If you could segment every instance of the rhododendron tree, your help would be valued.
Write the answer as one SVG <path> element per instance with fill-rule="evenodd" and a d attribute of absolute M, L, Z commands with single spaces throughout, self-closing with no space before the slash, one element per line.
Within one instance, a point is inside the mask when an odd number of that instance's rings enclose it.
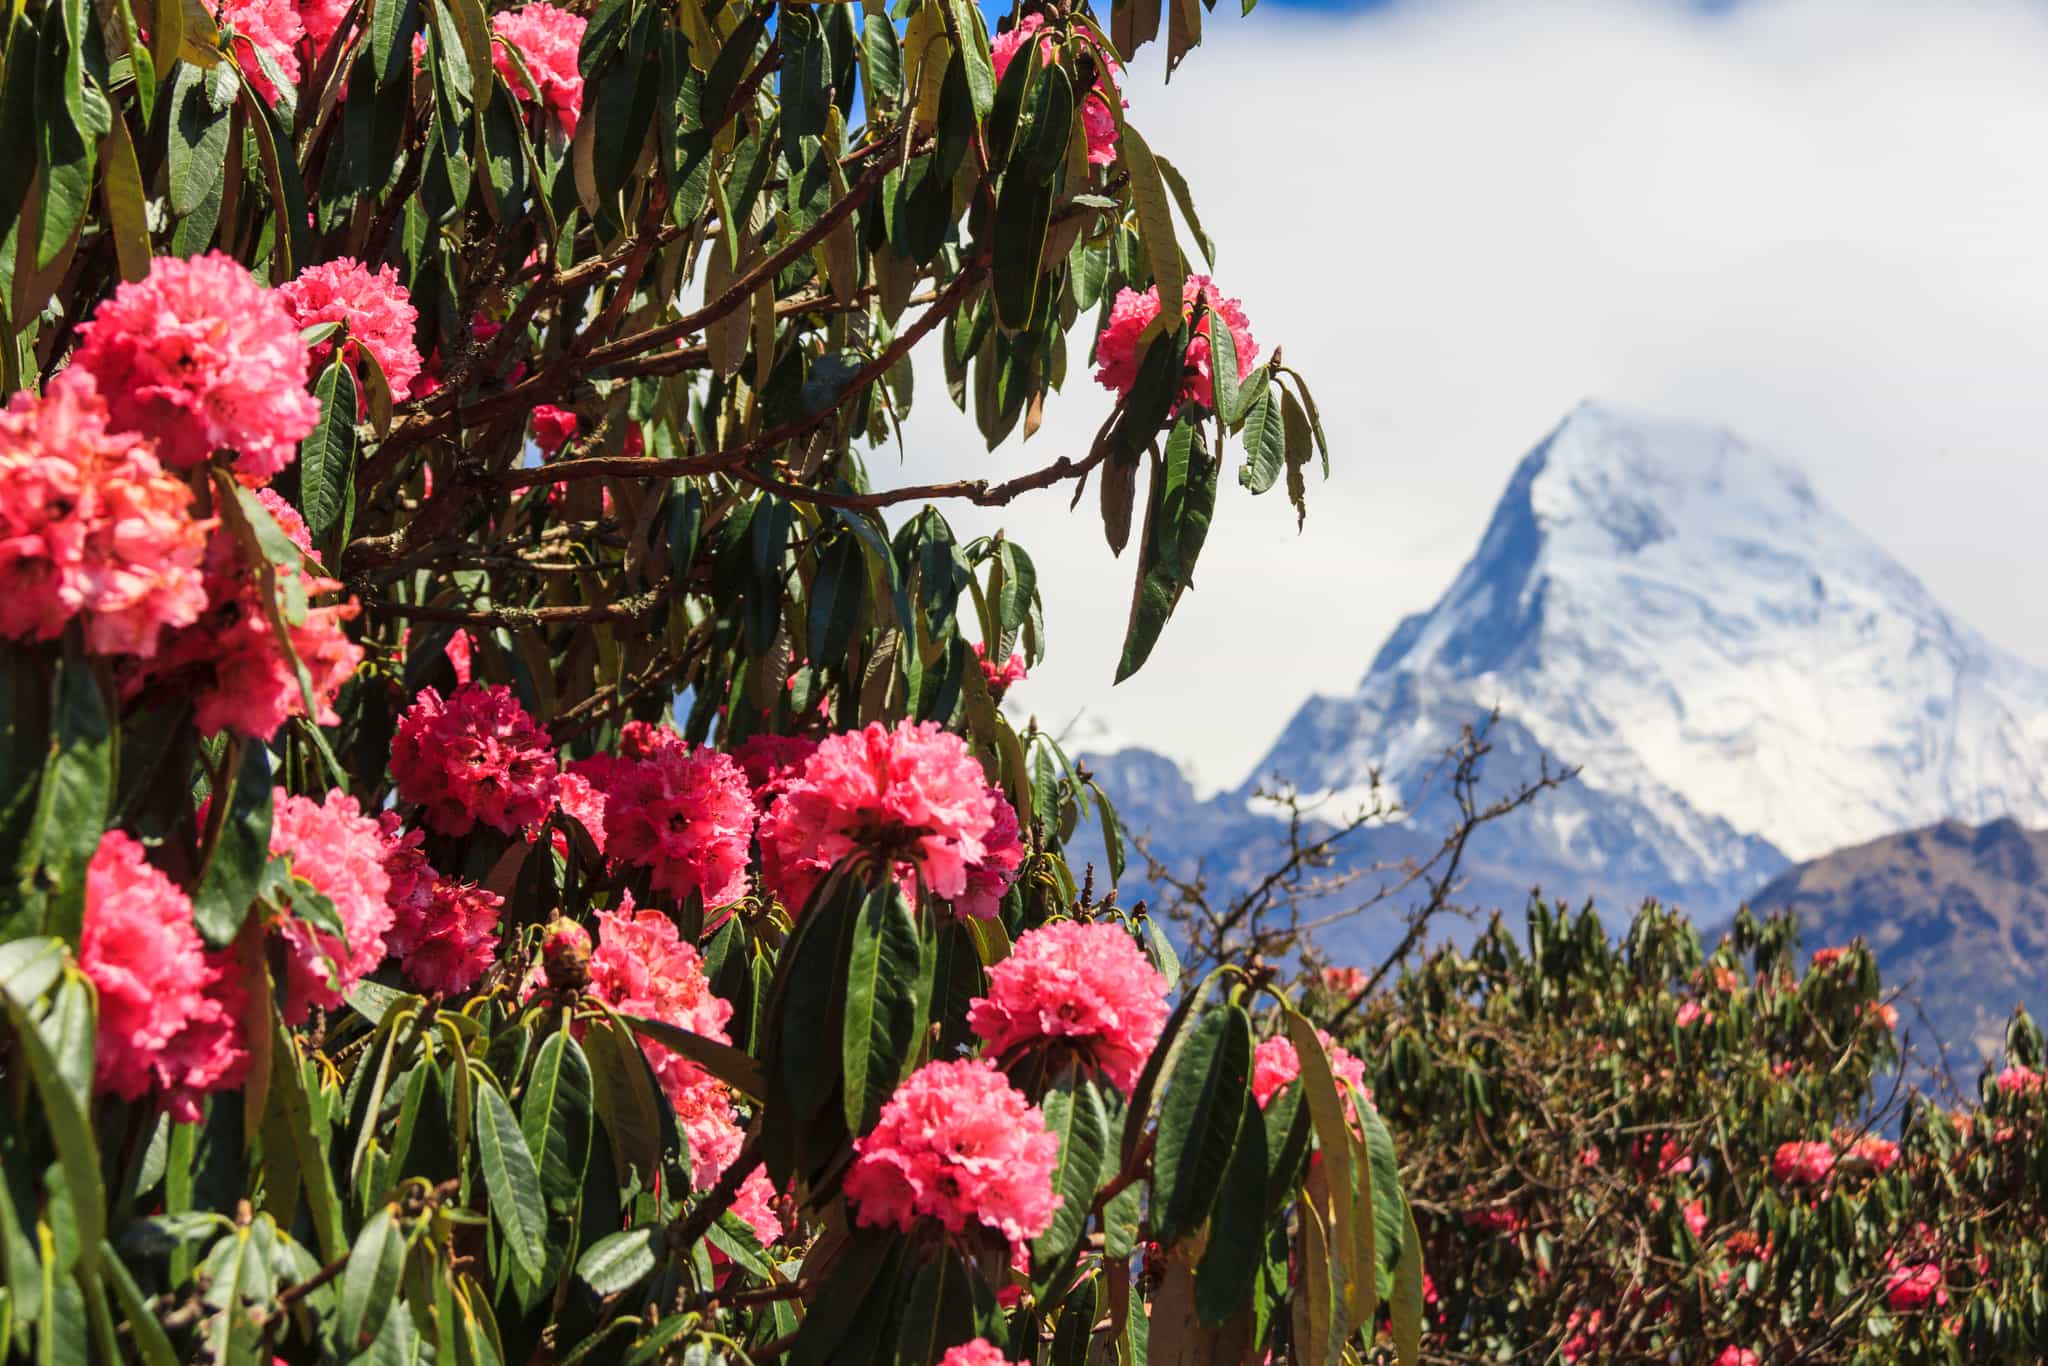
<path fill-rule="evenodd" d="M 0 1355 L 9 1360 L 173 1363 L 755 1361 L 1013 1362 L 1418 1359 L 1425 1299 L 1418 1229 L 1360 1071 L 1250 959 L 1183 976 L 1171 936 L 1116 898 L 1124 837 L 1102 791 L 1027 714 L 1047 635 L 1032 554 L 1008 535 L 956 536 L 949 512 L 1083 491 L 1131 587 L 1117 678 L 1144 667 L 1231 502 L 1283 484 L 1299 515 L 1325 442 L 1309 388 L 1233 296 L 1186 179 L 1140 128 L 1150 87 L 1200 41 L 1200 6 L 780 3 L 30 0 L 0 16 L 0 96 L 14 144 L 0 179 L 0 1299 Z M 943 483 L 905 487 L 878 460 L 915 405 L 951 400 L 986 439 Z M 1110 415 L 1090 442 L 1041 454 L 1044 412 L 1067 384 L 1107 386 Z"/>

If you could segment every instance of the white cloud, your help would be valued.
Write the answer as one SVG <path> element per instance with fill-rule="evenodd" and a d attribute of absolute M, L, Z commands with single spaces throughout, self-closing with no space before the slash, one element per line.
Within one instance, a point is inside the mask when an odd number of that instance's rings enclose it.
<path fill-rule="evenodd" d="M 1018 696 L 1052 723 L 1087 705 L 1119 732 L 1194 761 L 1208 782 L 1236 782 L 1307 693 L 1348 690 L 1400 614 L 1428 605 L 1472 548 L 1512 465 L 1578 398 L 1591 394 L 1726 424 L 1804 464 L 1820 491 L 1927 580 L 1938 598 L 2019 655 L 2048 663 L 2041 499 L 2048 480 L 2048 13 L 2035 3 L 1776 0 L 1713 19 L 1646 0 L 1454 0 L 1353 19 L 1265 9 L 1242 21 L 1217 9 L 1206 45 L 1161 89 L 1162 52 L 1148 47 L 1129 81 L 1133 117 L 1184 170 L 1220 250 L 1218 281 L 1244 299 L 1262 347 L 1278 343 L 1313 382 L 1337 450 L 1334 478 L 1313 488 L 1304 536 L 1278 491 L 1255 501 L 1227 481 L 1196 581 L 1143 674 L 1111 691 L 1133 569 L 1108 555 L 1090 501 L 1070 516 L 1059 494 L 953 520 L 962 533 L 1007 525 L 1040 563 L 1054 654 Z M 1107 405 L 1078 369 L 1036 439 L 991 455 L 925 372 L 902 479 L 999 477 L 1082 451 Z M 880 455 L 877 482 L 900 477 Z"/>

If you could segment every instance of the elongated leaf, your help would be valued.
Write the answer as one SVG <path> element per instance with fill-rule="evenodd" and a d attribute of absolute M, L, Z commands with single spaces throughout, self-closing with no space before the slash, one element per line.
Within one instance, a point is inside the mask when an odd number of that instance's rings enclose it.
<path fill-rule="evenodd" d="M 1097 1082 L 1071 1071 L 1061 1077 L 1040 1102 L 1048 1131 L 1059 1138 L 1060 1147 L 1051 1186 L 1062 1202 L 1049 1227 L 1033 1244 L 1033 1278 L 1041 1294 L 1055 1276 L 1066 1273 L 1088 1222 L 1089 1213 L 1106 1168 L 1111 1144 L 1110 1116 Z"/>
<path fill-rule="evenodd" d="M 353 375 L 338 346 L 316 382 L 314 392 L 321 405 L 321 419 L 300 445 L 300 504 L 314 546 L 328 549 L 343 520 L 351 489 L 356 453 L 356 422 L 360 404 Z"/>
<path fill-rule="evenodd" d="M 1177 307 L 1184 294 L 1184 263 L 1175 236 L 1165 181 L 1149 145 L 1135 128 L 1127 124 L 1122 127 L 1119 138 L 1120 157 L 1130 178 L 1130 192 L 1138 218 L 1146 257 L 1169 325 L 1178 318 Z"/>
<path fill-rule="evenodd" d="M 1376 1290 L 1370 1251 L 1372 1218 L 1356 1197 L 1355 1150 L 1343 1100 L 1324 1049 L 1312 1023 L 1291 1008 L 1285 1014 L 1287 1031 L 1299 1059 L 1300 1075 L 1324 1163 L 1323 1171 L 1333 1206 L 1331 1237 L 1333 1253 L 1343 1272 L 1337 1287 L 1347 1323 L 1367 1322 Z"/>
<path fill-rule="evenodd" d="M 138 280 L 148 273 L 151 257 L 144 189 L 136 154 L 125 119 L 117 111 L 107 135 L 101 140 L 102 194 L 110 232 L 113 236 L 122 278 L 128 281 Z"/>
<path fill-rule="evenodd" d="M 1173 163 L 1163 156 L 1155 156 L 1155 162 L 1163 180 L 1169 188 L 1187 226 L 1194 236 L 1205 262 L 1213 268 L 1215 261 L 1215 244 L 1200 222 L 1186 180 Z"/>
<path fill-rule="evenodd" d="M 1245 448 L 1245 458 L 1239 472 L 1239 483 L 1255 496 L 1269 491 L 1277 481 L 1287 454 L 1287 436 L 1282 405 L 1284 400 L 1277 398 L 1269 387 L 1247 410 L 1242 434 Z"/>
<path fill-rule="evenodd" d="M 477 1150 L 490 1194 L 490 1211 L 499 1225 L 509 1251 L 529 1277 L 537 1281 L 544 1271 L 546 1220 L 541 1197 L 540 1178 L 517 1119 L 498 1088 L 486 1081 L 478 1081 L 474 1086 L 479 1099 L 475 1114 Z"/>
<path fill-rule="evenodd" d="M 1212 1215 L 1205 1251 L 1194 1269 L 1194 1296 L 1197 1315 L 1203 1324 L 1213 1327 L 1224 1325 L 1246 1304 L 1257 1278 L 1262 1260 L 1266 1217 L 1267 1161 L 1264 1118 L 1255 1103 L 1241 1110 L 1237 1137 Z"/>
<path fill-rule="evenodd" d="M 178 1366 L 179 1358 L 156 1313 L 150 1308 L 132 1274 L 110 1247 L 103 1244 L 99 1261 L 105 1280 L 112 1285 L 125 1325 L 132 1336 L 141 1361 L 147 1366 Z"/>
<path fill-rule="evenodd" d="M 397 1222 L 395 1206 L 385 1204 L 368 1219 L 350 1251 L 342 1279 L 339 1311 L 336 1321 L 336 1338 L 346 1352 L 356 1351 L 381 1334 L 386 1316 L 396 1299 L 406 1256 L 406 1242 Z"/>
<path fill-rule="evenodd" d="M 50 1129 L 68 1192 L 72 1221 L 81 1256 L 96 1260 L 105 1232 L 104 1191 L 100 1180 L 97 1144 L 87 1111 L 88 1091 L 79 1088 L 60 1059 L 83 1044 L 87 1068 L 85 1082 L 89 1089 L 92 1036 L 88 989 L 80 977 L 71 977 L 58 990 L 58 1000 L 40 1027 L 30 1014 L 28 1002 L 17 1000 L 11 993 L 0 991 L 0 997 L 40 1099 L 42 1120 Z M 45 1028 L 61 1037 L 45 1037 Z"/>
<path fill-rule="evenodd" d="M 521 1132 L 538 1166 L 541 1190 L 552 1210 L 571 1211 L 581 1190 L 588 1162 L 592 1122 L 593 1083 L 587 1058 L 571 1034 L 560 1030 L 541 1043 L 521 1101 Z"/>
<path fill-rule="evenodd" d="M 114 743 L 107 711 L 94 672 L 74 637 L 67 637 L 63 657 L 56 671 L 51 707 L 52 720 L 33 824 L 21 855 L 20 874 L 25 887 L 42 894 L 45 907 L 43 929 L 75 943 L 83 920 L 86 868 L 99 844 L 112 794 Z"/>
<path fill-rule="evenodd" d="M 227 802 L 226 811 L 193 898 L 194 924 L 208 944 L 221 949 L 233 941 L 246 917 L 269 866 L 273 798 L 268 753 L 260 742 L 239 740 L 241 760 L 228 793 L 215 796 Z"/>
<path fill-rule="evenodd" d="M 1153 1166 L 1153 1231 L 1162 1244 L 1178 1243 L 1206 1219 L 1219 1194 L 1235 1146 L 1245 1105 L 1251 1104 L 1249 1082 L 1252 1045 L 1249 1019 L 1241 1006 L 1230 1004 L 1217 1007 L 1198 1020 L 1174 1069 L 1161 1107 Z"/>
<path fill-rule="evenodd" d="M 634 1016 L 619 1016 L 632 1030 L 690 1059 L 746 1097 L 758 1099 L 765 1094 L 765 1078 L 760 1062 L 740 1050 L 663 1022 Z"/>
<path fill-rule="evenodd" d="M 917 919 L 892 878 L 887 878 L 869 892 L 853 922 L 847 972 L 842 1050 L 845 1120 L 850 1133 L 866 1131 L 903 1075 L 922 1022 L 920 982 L 928 971 L 922 960 L 931 956 L 925 951 Z"/>
<path fill-rule="evenodd" d="M 1404 1202 L 1401 1250 L 1395 1273 L 1391 1315 L 1397 1360 L 1401 1366 L 1414 1366 L 1420 1359 L 1424 1306 L 1423 1261 L 1418 1232 L 1412 1212 Z"/>
<path fill-rule="evenodd" d="M 1235 338 L 1225 321 L 1212 308 L 1205 312 L 1200 330 L 1206 334 L 1210 342 L 1212 384 L 1215 410 L 1226 426 L 1235 429 L 1245 416 L 1245 392 L 1241 385 Z"/>
<path fill-rule="evenodd" d="M 576 1273 L 601 1296 L 611 1295 L 635 1285 L 654 1270 L 656 1258 L 652 1248 L 653 1229 L 642 1227 L 610 1235 L 591 1245 L 578 1260 Z"/>

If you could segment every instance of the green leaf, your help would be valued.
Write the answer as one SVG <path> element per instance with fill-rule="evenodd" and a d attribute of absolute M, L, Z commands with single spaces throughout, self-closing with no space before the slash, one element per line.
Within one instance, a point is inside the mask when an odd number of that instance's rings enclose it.
<path fill-rule="evenodd" d="M 140 1359 L 147 1366 L 178 1366 L 179 1358 L 157 1314 L 150 1308 L 133 1276 L 112 1248 L 103 1243 L 99 1263 L 105 1279 L 112 1285 L 125 1325 L 132 1336 Z"/>
<path fill-rule="evenodd" d="M 1412 1214 L 1404 1202 L 1400 1257 L 1396 1267 L 1391 1308 L 1391 1318 L 1397 1360 L 1401 1366 L 1415 1366 L 1420 1360 L 1424 1306 L 1423 1261 L 1417 1227 Z"/>
<path fill-rule="evenodd" d="M 1195 562 L 1206 539 L 1216 497 L 1219 463 L 1210 456 L 1202 429 L 1191 415 L 1182 414 L 1168 439 L 1167 457 L 1149 500 L 1143 543 L 1123 652 L 1115 679 L 1120 683 L 1144 665 L 1184 591 L 1190 586 Z"/>
<path fill-rule="evenodd" d="M 1272 488 L 1278 478 L 1287 454 L 1287 433 L 1282 409 L 1283 399 L 1275 399 L 1273 388 L 1269 387 L 1251 405 L 1246 413 L 1242 435 L 1246 454 L 1239 472 L 1240 485 L 1254 495 L 1263 494 Z"/>
<path fill-rule="evenodd" d="M 531 1279 L 539 1280 L 544 1270 L 546 1219 L 541 1197 L 540 1178 L 517 1118 L 496 1086 L 480 1079 L 475 1086 L 479 1101 L 474 1117 L 479 1159 L 490 1194 L 490 1210 L 500 1228 L 510 1253 Z"/>
<path fill-rule="evenodd" d="M 1215 245 L 1204 229 L 1196 213 L 1192 197 L 1185 179 L 1179 170 L 1164 156 L 1154 156 L 1155 163 L 1181 212 L 1182 218 L 1194 236 L 1206 264 L 1213 268 L 1215 261 Z"/>
<path fill-rule="evenodd" d="M 541 1190 L 552 1210 L 572 1210 L 580 1193 L 588 1163 L 591 1129 L 593 1083 L 588 1060 L 572 1035 L 565 1030 L 550 1035 L 539 1048 L 521 1102 L 521 1130 L 526 1145 L 538 1164 Z"/>
<path fill-rule="evenodd" d="M 950 7 L 961 40 L 967 86 L 975 119 L 986 120 L 992 110 L 996 85 L 988 39 L 982 25 L 979 8 L 969 0 L 944 0 Z"/>
<path fill-rule="evenodd" d="M 1161 1109 L 1153 1165 L 1153 1232 L 1162 1245 L 1179 1242 L 1203 1222 L 1218 1198 L 1241 1127 L 1244 1107 L 1251 1104 L 1249 1084 L 1252 1046 L 1249 1019 L 1240 1005 L 1228 1004 L 1209 1011 L 1197 1022 L 1171 1076 Z"/>
<path fill-rule="evenodd" d="M 589 1029 L 582 1042 L 592 1073 L 597 1115 L 609 1136 L 618 1167 L 636 1172 L 643 1186 L 651 1184 L 660 1168 L 663 1135 L 662 1114 L 649 1066 L 622 1019 L 609 1013 L 606 1021 Z"/>
<path fill-rule="evenodd" d="M 317 380 L 313 391 L 321 406 L 321 419 L 300 445 L 300 503 L 313 545 L 330 548 L 344 518 L 354 472 L 359 401 L 353 374 L 343 358 L 342 347 L 337 344 L 330 361 Z"/>
<path fill-rule="evenodd" d="M 50 730 L 33 824 L 21 853 L 20 875 L 23 888 L 44 893 L 44 931 L 76 943 L 84 915 L 86 869 L 100 842 L 112 793 L 115 743 L 99 683 L 74 633 L 68 633 L 53 683 Z"/>
<path fill-rule="evenodd" d="M 859 541 L 849 535 L 832 536 L 821 552 L 812 582 L 807 619 L 807 634 L 812 661 L 822 667 L 843 661 L 867 595 L 866 555 Z"/>
<path fill-rule="evenodd" d="M 1380 1259 L 1375 1278 L 1381 1295 L 1391 1293 L 1391 1272 L 1401 1252 L 1404 1222 L 1408 1216 L 1407 1203 L 1400 1187 L 1399 1167 L 1391 1134 L 1375 1108 L 1362 1097 L 1354 1097 L 1363 1135 L 1361 1148 L 1367 1159 L 1371 1181 L 1369 1193 L 1375 1232 L 1375 1243 Z"/>
<path fill-rule="evenodd" d="M 1212 309 L 1206 309 L 1199 330 L 1205 331 L 1210 343 L 1212 384 L 1215 410 L 1227 427 L 1235 429 L 1245 416 L 1245 392 L 1241 385 L 1234 337 L 1225 321 Z"/>
<path fill-rule="evenodd" d="M 664 1022 L 622 1014 L 621 1019 L 634 1031 L 688 1058 L 746 1097 L 758 1099 L 765 1094 L 765 1077 L 760 1063 L 742 1051 Z"/>
<path fill-rule="evenodd" d="M 901 1081 L 919 1035 L 934 957 L 924 942 L 918 919 L 893 878 L 884 876 L 869 890 L 853 920 L 846 983 L 842 1046 L 844 1115 L 849 1132 L 859 1134 L 872 1125 L 881 1107 Z"/>
<path fill-rule="evenodd" d="M 356 1352 L 381 1333 L 387 1315 L 396 1300 L 408 1245 L 398 1225 L 396 1207 L 385 1203 L 365 1223 L 350 1252 L 342 1278 L 340 1305 L 335 1324 L 336 1340 L 345 1354 Z"/>
<path fill-rule="evenodd" d="M 1241 1111 L 1236 1139 L 1213 1211 L 1205 1250 L 1194 1271 L 1196 1313 L 1203 1323 L 1213 1327 L 1226 1323 L 1238 1313 L 1251 1294 L 1262 1260 L 1266 1214 L 1267 1164 L 1265 1120 L 1256 1104 L 1247 1104 Z"/>
<path fill-rule="evenodd" d="M 577 1261 L 576 1272 L 599 1296 L 608 1296 L 630 1288 L 653 1272 L 657 1261 L 652 1246 L 653 1229 L 641 1227 L 613 1234 L 593 1243 Z"/>
<path fill-rule="evenodd" d="M 1062 1202 L 1047 1230 L 1034 1241 L 1032 1252 L 1034 1286 L 1041 1297 L 1055 1276 L 1066 1274 L 1088 1223 L 1091 1208 L 1106 1167 L 1111 1143 L 1110 1117 L 1101 1090 L 1094 1081 L 1068 1069 L 1040 1101 L 1047 1129 L 1060 1140 L 1051 1186 Z"/>
<path fill-rule="evenodd" d="M 1343 1271 L 1338 1288 L 1346 1322 L 1357 1324 L 1370 1321 L 1376 1290 L 1372 1252 L 1373 1220 L 1357 1199 L 1356 1153 L 1341 1094 L 1322 1043 L 1312 1023 L 1289 1007 L 1285 1014 L 1286 1028 L 1297 1055 L 1303 1088 L 1324 1162 L 1324 1171 L 1334 1210 L 1331 1233 L 1332 1255 Z"/>
<path fill-rule="evenodd" d="M 269 865 L 273 796 L 268 753 L 260 742 L 238 739 L 230 743 L 240 749 L 240 763 L 226 794 L 216 793 L 214 800 L 228 803 L 223 820 L 193 896 L 193 922 L 209 946 L 218 949 L 231 943 L 241 928 Z"/>
<path fill-rule="evenodd" d="M 123 281 L 136 281 L 147 275 L 152 255 L 146 215 L 146 199 L 136 152 L 124 118 L 117 111 L 107 135 L 101 139 L 102 193 L 108 227 L 113 238 Z M 136 67 L 138 73 L 147 70 L 146 62 Z"/>
<path fill-rule="evenodd" d="M 1161 315 L 1170 325 L 1180 320 L 1179 303 L 1184 293 L 1184 262 L 1174 234 L 1168 196 L 1163 176 L 1148 143 L 1133 126 L 1124 124 L 1119 135 L 1120 157 L 1129 176 L 1131 198 L 1137 215 L 1146 256 L 1162 305 Z"/>
<path fill-rule="evenodd" d="M 50 1131 L 67 1190 L 75 1237 L 83 1255 L 96 1260 L 105 1232 L 105 1210 L 96 1139 L 88 1115 L 93 1035 L 89 989 L 80 975 L 66 978 L 46 1019 L 39 1024 L 29 1012 L 29 1003 L 18 999 L 10 992 L 0 991 L 0 997 L 40 1100 L 41 1119 Z M 82 1048 L 85 1068 L 84 1087 L 77 1085 L 76 1062 Z"/>
<path fill-rule="evenodd" d="M 168 122 L 167 168 L 172 212 L 181 218 L 192 214 L 219 185 L 227 156 L 230 119 L 227 111 L 217 106 L 207 93 L 209 73 L 195 64 L 183 63 L 174 68 L 170 97 L 173 116 Z"/>

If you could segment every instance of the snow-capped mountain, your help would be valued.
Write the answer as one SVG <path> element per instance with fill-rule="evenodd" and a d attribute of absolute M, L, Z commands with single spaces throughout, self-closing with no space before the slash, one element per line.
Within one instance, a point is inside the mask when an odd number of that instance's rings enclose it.
<path fill-rule="evenodd" d="M 1823 502 L 1797 470 L 1729 432 L 1589 402 L 1576 409 L 1520 463 L 1475 554 L 1435 605 L 1399 624 L 1352 693 L 1306 701 L 1256 771 L 1339 799 L 1361 794 L 1373 771 L 1418 809 L 1408 824 L 1430 829 L 1428 775 L 1465 725 L 1500 711 L 1490 786 L 1503 785 L 1544 757 L 1581 768 L 1580 778 L 1490 834 L 1479 857 L 1481 881 L 1497 870 L 1502 901 L 1536 881 L 1568 897 L 1596 892 L 1620 915 L 1646 895 L 1680 903 L 1703 919 L 1717 919 L 1792 861 L 1949 818 L 2048 824 L 2048 674 L 2004 653 L 1941 608 L 1915 576 Z"/>

